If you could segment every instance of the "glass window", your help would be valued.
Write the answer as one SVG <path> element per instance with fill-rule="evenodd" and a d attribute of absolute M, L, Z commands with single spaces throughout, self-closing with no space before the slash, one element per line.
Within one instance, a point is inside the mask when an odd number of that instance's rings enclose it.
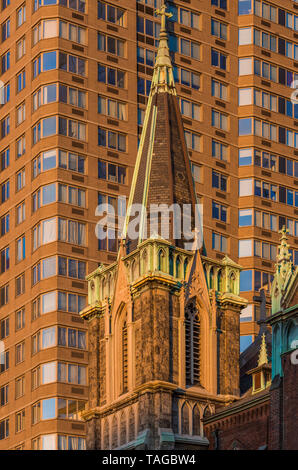
<path fill-rule="evenodd" d="M 54 434 L 47 434 L 49 435 L 45 435 L 41 436 L 42 440 L 42 442 L 41 446 L 42 450 L 56 450 L 56 435 Z M 56 1 L 54 0 L 55 2 L 56 4 Z M 47 1 L 49 0 L 45 0 Z"/>
<path fill-rule="evenodd" d="M 57 225 L 56 218 L 53 218 L 45 220 L 42 223 L 42 244 L 50 243 L 51 242 L 56 240 L 57 238 L 57 228 L 56 230 Z"/>
<path fill-rule="evenodd" d="M 57 295 L 55 291 L 54 291 L 42 295 L 42 312 L 43 314 L 51 312 L 55 310 L 56 310 L 57 306 L 56 303 L 57 305 L 56 299 Z"/>
<path fill-rule="evenodd" d="M 239 227 L 250 226 L 252 225 L 253 210 L 251 209 L 241 209 L 243 210 L 239 210 Z"/>
<path fill-rule="evenodd" d="M 56 183 L 53 183 L 46 186 L 42 187 L 42 201 L 43 205 L 45 205 L 56 201 Z"/>
<path fill-rule="evenodd" d="M 41 338 L 42 342 L 41 346 L 43 350 L 44 349 L 51 347 L 56 346 L 56 327 L 51 327 L 42 330 L 42 334 Z"/>
<path fill-rule="evenodd" d="M 253 318 L 253 304 L 249 304 L 248 306 L 241 311 L 240 318 L 240 322 L 244 322 L 251 321 Z"/>
<path fill-rule="evenodd" d="M 239 60 L 239 76 L 247 75 L 251 75 L 253 72 L 252 64 L 253 64 L 252 60 L 254 59 L 250 58 L 242 58 L 240 59 Z"/>
<path fill-rule="evenodd" d="M 262 213 L 260 211 L 256 211 L 255 209 L 255 225 L 258 227 L 262 227 Z"/>
<path fill-rule="evenodd" d="M 239 166 L 253 165 L 252 164 L 252 159 L 253 149 L 251 148 L 242 148 L 244 149 L 239 149 Z"/>
<path fill-rule="evenodd" d="M 57 65 L 57 59 L 56 61 L 57 55 L 56 51 L 50 51 L 52 52 L 47 52 L 43 53 L 43 71 L 46 71 L 56 69 Z"/>
<path fill-rule="evenodd" d="M 41 415 L 41 419 L 44 420 L 48 419 L 52 419 L 56 417 L 56 400 L 55 398 L 52 398 L 48 399 L 42 400 Z"/>
<path fill-rule="evenodd" d="M 247 45 L 252 44 L 252 28 L 239 28 L 239 45 Z"/>
<path fill-rule="evenodd" d="M 260 257 L 262 256 L 261 242 L 257 240 L 255 240 L 254 243 L 254 255 Z"/>
<path fill-rule="evenodd" d="M 58 34 L 57 21 L 56 19 L 54 20 L 44 20 L 43 23 L 43 37 L 44 39 L 48 38 L 52 38 L 57 36 Z"/>
<path fill-rule="evenodd" d="M 240 290 L 241 292 L 246 291 L 251 291 L 252 289 L 252 270 L 244 270 L 240 272 Z"/>
<path fill-rule="evenodd" d="M 239 240 L 239 257 L 248 257 L 252 256 L 252 240 L 248 239 L 250 240 Z"/>
<path fill-rule="evenodd" d="M 252 336 L 250 335 L 241 335 L 240 338 L 240 353 L 241 353 L 249 347 L 252 343 Z"/>
<path fill-rule="evenodd" d="M 247 105 L 251 105 L 252 103 L 252 88 L 242 88 L 240 89 L 239 90 L 239 106 Z"/>
<path fill-rule="evenodd" d="M 42 170 L 45 171 L 55 168 L 56 168 L 56 150 L 50 150 L 42 153 Z"/>
<path fill-rule="evenodd" d="M 46 118 L 42 120 L 42 136 L 45 137 L 47 137 L 56 134 L 56 117 L 54 116 L 52 117 Z"/>
<path fill-rule="evenodd" d="M 44 86 L 42 90 L 43 90 L 43 104 L 47 104 L 53 102 L 55 102 L 57 98 L 56 93 L 57 86 L 56 84 L 52 84 L 50 85 Z"/>
<path fill-rule="evenodd" d="M 49 362 L 51 363 L 42 364 L 41 368 L 42 370 L 42 384 L 44 384 L 54 382 L 57 380 L 56 373 L 56 366 L 57 366 L 56 362 Z"/>
<path fill-rule="evenodd" d="M 253 186 L 252 184 L 253 180 L 251 179 L 242 179 L 240 180 L 239 181 L 239 195 L 240 197 L 245 196 L 249 196 L 253 194 Z"/>
<path fill-rule="evenodd" d="M 240 118 L 239 121 L 239 136 L 247 135 L 251 135 L 252 133 L 252 118 Z"/>
<path fill-rule="evenodd" d="M 55 256 L 51 256 L 53 257 L 46 258 L 42 260 L 42 277 L 45 278 L 47 278 L 56 275 L 56 258 Z"/>

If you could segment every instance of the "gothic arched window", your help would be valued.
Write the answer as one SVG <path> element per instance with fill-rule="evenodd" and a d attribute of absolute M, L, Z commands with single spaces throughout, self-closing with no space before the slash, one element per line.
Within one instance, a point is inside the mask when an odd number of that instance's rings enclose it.
<path fill-rule="evenodd" d="M 223 287 L 223 278 L 222 271 L 220 270 L 218 271 L 217 280 L 217 289 L 219 292 L 222 291 Z"/>
<path fill-rule="evenodd" d="M 209 287 L 210 289 L 214 289 L 215 285 L 214 287 L 214 272 L 213 267 L 210 268 L 209 279 Z"/>
<path fill-rule="evenodd" d="M 194 406 L 193 413 L 193 435 L 200 435 L 201 433 L 201 423 L 200 410 L 198 405 L 197 404 Z"/>
<path fill-rule="evenodd" d="M 158 255 L 158 270 L 160 271 L 164 271 L 164 264 L 165 258 L 164 253 L 162 249 L 160 249 Z"/>
<path fill-rule="evenodd" d="M 190 430 L 189 409 L 189 405 L 185 402 L 182 407 L 181 412 L 181 433 L 184 434 L 190 434 Z"/>
<path fill-rule="evenodd" d="M 109 434 L 109 423 L 107 419 L 104 421 L 103 430 L 103 449 L 109 449 L 110 447 Z"/>
<path fill-rule="evenodd" d="M 176 259 L 176 277 L 179 278 L 181 277 L 180 269 L 181 267 L 181 261 L 180 256 L 177 256 Z"/>
<path fill-rule="evenodd" d="M 279 373 L 280 373 L 280 366 L 281 358 L 280 360 L 281 350 L 281 339 L 280 328 L 278 324 L 274 327 L 273 334 L 273 343 L 274 347 L 273 356 L 273 370 L 272 377 L 273 377 Z"/>
<path fill-rule="evenodd" d="M 128 390 L 128 348 L 127 327 L 127 320 L 125 319 L 122 326 L 122 345 L 121 343 L 122 351 L 122 385 L 121 389 L 122 393 L 126 393 Z"/>
<path fill-rule="evenodd" d="M 139 276 L 139 261 L 138 259 L 134 259 L 131 265 L 131 275 L 132 281 L 135 281 Z"/>
<path fill-rule="evenodd" d="M 198 313 L 196 308 L 193 303 L 190 303 L 186 310 L 185 317 L 185 348 L 186 376 L 186 385 L 195 385 L 200 384 L 200 322 Z"/>
<path fill-rule="evenodd" d="M 170 253 L 169 258 L 169 274 L 172 275 L 174 274 L 174 264 L 173 255 L 174 254 Z"/>
<path fill-rule="evenodd" d="M 145 274 L 143 273 L 147 272 L 148 267 L 147 264 L 148 264 L 147 259 L 147 252 L 145 249 L 142 254 L 142 265 L 141 265 L 142 267 L 141 274 Z"/>
<path fill-rule="evenodd" d="M 185 259 L 184 264 L 184 278 L 185 280 L 188 265 L 188 261 L 189 260 Z"/>
<path fill-rule="evenodd" d="M 236 294 L 236 278 L 235 273 L 231 273 L 230 278 L 230 291 L 231 293 Z"/>
<path fill-rule="evenodd" d="M 135 414 L 133 408 L 131 408 L 129 412 L 129 422 L 128 420 L 129 428 L 129 435 L 128 442 L 129 442 L 135 439 Z"/>
<path fill-rule="evenodd" d="M 110 274 L 108 280 L 108 286 L 109 296 L 112 296 L 113 295 L 114 281 L 112 274 Z"/>
<path fill-rule="evenodd" d="M 118 447 L 118 424 L 116 415 L 114 415 L 112 421 L 112 425 L 111 448 L 113 449 L 117 447 Z"/>
<path fill-rule="evenodd" d="M 103 278 L 102 283 L 102 299 L 104 300 L 107 294 L 106 291 L 107 283 L 106 278 Z"/>
<path fill-rule="evenodd" d="M 125 444 L 127 442 L 127 438 L 126 433 L 127 435 L 126 420 L 126 416 L 124 412 L 122 412 L 120 419 L 120 446 Z"/>

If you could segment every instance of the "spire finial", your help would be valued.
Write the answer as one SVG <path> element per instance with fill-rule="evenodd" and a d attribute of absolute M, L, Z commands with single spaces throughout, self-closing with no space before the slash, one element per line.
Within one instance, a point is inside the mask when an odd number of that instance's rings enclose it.
<path fill-rule="evenodd" d="M 280 243 L 278 247 L 278 250 L 275 267 L 275 273 L 272 285 L 271 294 L 271 314 L 273 315 L 282 309 L 282 305 L 284 300 L 284 296 L 286 291 L 297 268 L 294 267 L 292 259 L 292 254 L 290 250 L 290 246 L 287 242 L 287 234 L 289 232 L 284 225 L 279 232 L 281 234 Z"/>
<path fill-rule="evenodd" d="M 163 3 L 160 8 L 155 11 L 155 14 L 161 16 L 161 26 L 159 38 L 159 43 L 152 81 L 151 94 L 162 92 L 167 92 L 176 95 L 175 82 L 174 84 L 173 68 L 170 55 L 168 44 L 168 37 L 166 27 L 166 18 L 169 18 L 173 16 L 172 13 L 166 11 L 167 7 L 165 3 Z"/>
<path fill-rule="evenodd" d="M 268 364 L 268 360 L 266 343 L 265 334 L 263 333 L 262 337 L 262 341 L 260 349 L 260 352 L 258 362 L 258 366 L 260 366 L 264 364 Z"/>
<path fill-rule="evenodd" d="M 289 231 L 284 225 L 281 230 L 279 232 L 281 235 L 277 258 L 277 263 L 276 267 L 278 272 L 283 275 L 285 275 L 288 270 L 292 268 L 291 254 L 289 250 L 289 246 L 290 246 L 287 242 L 287 235 Z"/>
<path fill-rule="evenodd" d="M 279 233 L 282 235 L 280 240 L 282 241 L 283 240 L 287 240 L 287 234 L 289 233 L 289 229 L 288 228 L 287 230 L 285 225 L 283 225 L 281 230 L 279 230 Z"/>
<path fill-rule="evenodd" d="M 156 15 L 157 15 L 161 16 L 161 26 L 160 33 L 166 33 L 166 17 L 170 18 L 174 15 L 171 13 L 166 11 L 167 7 L 165 3 L 162 4 L 164 5 L 161 5 L 160 9 L 156 9 L 155 11 Z"/>

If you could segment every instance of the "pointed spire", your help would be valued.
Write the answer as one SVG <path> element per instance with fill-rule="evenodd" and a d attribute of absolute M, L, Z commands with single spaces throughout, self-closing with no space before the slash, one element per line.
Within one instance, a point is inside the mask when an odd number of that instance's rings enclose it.
<path fill-rule="evenodd" d="M 166 11 L 167 7 L 165 3 L 159 8 L 155 11 L 156 15 L 161 15 L 161 26 L 159 40 L 159 44 L 154 70 L 151 87 L 151 94 L 162 92 L 168 92 L 172 93 L 176 95 L 176 91 L 175 87 L 173 71 L 168 44 L 168 36 L 166 28 L 166 18 L 169 18 L 173 16 L 173 14 Z"/>
<path fill-rule="evenodd" d="M 270 386 L 271 382 L 271 364 L 269 364 L 267 352 L 266 339 L 265 333 L 263 333 L 260 348 L 259 354 L 258 363 L 256 367 L 246 372 L 247 374 L 252 376 L 252 394 L 258 393 L 266 389 Z"/>
<path fill-rule="evenodd" d="M 292 268 L 293 264 L 291 259 L 292 257 L 291 253 L 289 251 L 289 246 L 290 246 L 287 242 L 287 235 L 289 231 L 284 225 L 281 230 L 278 232 L 281 234 L 280 243 L 278 250 L 277 260 L 276 267 L 276 273 L 280 275 L 284 278 L 286 277 L 287 273 L 292 271 Z"/>
<path fill-rule="evenodd" d="M 268 364 L 268 360 L 266 342 L 265 335 L 263 332 L 262 339 L 262 340 L 260 348 L 260 352 L 258 362 L 258 366 L 262 366 L 264 364 Z"/>
<path fill-rule="evenodd" d="M 291 257 L 291 255 L 289 252 L 288 247 L 289 249 L 289 245 L 287 242 L 287 235 L 289 232 L 289 231 L 284 225 L 281 230 L 279 230 L 280 235 L 281 233 L 280 243 L 278 256 L 277 258 L 279 262 L 286 261 L 286 262 L 290 261 Z"/>
<path fill-rule="evenodd" d="M 281 233 L 280 244 L 278 250 L 277 261 L 275 267 L 275 273 L 271 289 L 271 314 L 273 315 L 281 310 L 284 299 L 284 296 L 290 284 L 297 274 L 298 268 L 293 265 L 292 256 L 290 252 L 289 247 L 290 246 L 287 242 L 287 235 L 288 231 L 284 225 L 278 233 Z"/>
<path fill-rule="evenodd" d="M 163 213 L 165 213 L 165 207 L 169 208 L 178 205 L 181 211 L 185 204 L 191 207 L 191 230 L 195 233 L 196 196 L 189 158 L 184 133 L 182 118 L 176 94 L 172 64 L 168 44 L 168 38 L 166 30 L 166 19 L 173 15 L 167 12 L 165 3 L 156 13 L 161 16 L 161 26 L 159 44 L 150 93 L 148 100 L 138 151 L 128 204 L 122 236 L 125 240 L 127 252 L 130 252 L 137 248 L 138 244 L 150 237 L 155 231 L 176 246 L 184 247 L 187 239 L 184 235 L 180 236 L 176 234 L 176 226 L 174 226 L 174 215 L 170 214 L 169 224 L 160 218 L 160 206 L 163 205 Z M 169 229 L 168 235 L 162 233 L 165 228 Z"/>

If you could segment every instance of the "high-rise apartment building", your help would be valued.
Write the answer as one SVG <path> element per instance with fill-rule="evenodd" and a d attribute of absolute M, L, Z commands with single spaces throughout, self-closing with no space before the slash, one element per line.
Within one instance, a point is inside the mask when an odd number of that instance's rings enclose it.
<path fill-rule="evenodd" d="M 84 448 L 85 425 L 79 414 L 88 396 L 86 326 L 77 313 L 85 306 L 87 290 L 85 274 L 94 270 L 100 262 L 108 264 L 116 260 L 117 244 L 112 227 L 106 240 L 98 240 L 95 234 L 97 204 L 111 203 L 121 220 L 129 190 L 152 76 L 160 23 L 153 11 L 161 1 L 103 0 L 37 0 L 23 1 L 1 0 L 1 55 L 0 160 L 1 208 L 0 340 L 4 343 L 0 373 L 0 449 Z M 167 3 L 172 15 L 168 25 L 176 85 L 198 197 L 203 206 L 205 255 L 220 259 L 226 254 L 244 267 L 241 277 L 241 295 L 248 298 L 250 304 L 241 316 L 242 349 L 257 335 L 258 307 L 254 300 L 259 288 L 270 281 L 273 272 L 279 229 L 286 224 L 294 261 L 298 262 L 298 111 L 290 99 L 298 75 L 298 4 L 289 0 L 264 2 L 257 0 L 181 0 Z M 208 280 L 217 289 L 216 273 L 209 272 Z"/>

